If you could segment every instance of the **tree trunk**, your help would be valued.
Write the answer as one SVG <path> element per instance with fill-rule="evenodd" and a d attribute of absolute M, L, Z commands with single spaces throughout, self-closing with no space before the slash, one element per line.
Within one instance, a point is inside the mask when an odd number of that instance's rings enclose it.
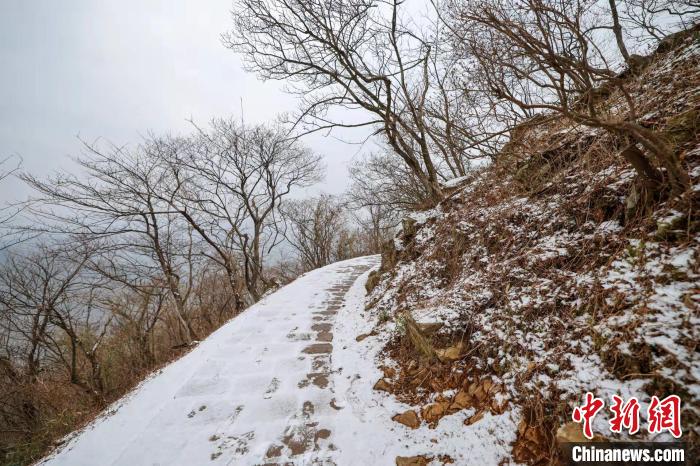
<path fill-rule="evenodd" d="M 645 182 L 648 187 L 657 191 L 663 180 L 661 173 L 655 168 L 651 164 L 645 155 L 635 144 L 631 144 L 621 151 L 620 155 L 631 164 L 638 174 Z"/>

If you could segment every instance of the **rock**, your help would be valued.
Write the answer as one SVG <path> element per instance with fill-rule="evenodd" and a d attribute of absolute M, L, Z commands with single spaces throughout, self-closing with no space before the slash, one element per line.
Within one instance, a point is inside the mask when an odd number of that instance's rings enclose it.
<path fill-rule="evenodd" d="M 382 378 L 377 381 L 373 387 L 374 390 L 384 391 L 389 392 L 391 392 L 391 386 L 386 380 Z"/>
<path fill-rule="evenodd" d="M 404 412 L 396 415 L 392 417 L 394 421 L 404 425 L 412 429 L 417 429 L 420 425 L 420 421 L 416 412 L 412 410 L 408 410 Z"/>
<path fill-rule="evenodd" d="M 637 183 L 633 183 L 631 188 L 625 198 L 625 219 L 629 220 L 630 219 L 634 218 L 640 206 L 640 203 L 642 199 L 641 186 Z"/>
<path fill-rule="evenodd" d="M 404 239 L 409 239 L 413 237 L 417 232 L 417 222 L 414 218 L 407 217 L 402 220 L 402 235 Z"/>
<path fill-rule="evenodd" d="M 360 342 L 367 338 L 371 336 L 375 336 L 377 334 L 375 330 L 372 330 L 371 332 L 363 334 L 361 334 L 356 337 L 356 341 L 359 342 Z"/>
<path fill-rule="evenodd" d="M 378 285 L 381 279 L 381 272 L 378 270 L 373 270 L 369 275 L 367 280 L 365 284 L 365 288 L 368 294 L 372 292 L 374 288 Z"/>
<path fill-rule="evenodd" d="M 474 424 L 482 419 L 485 413 L 483 410 L 482 410 L 473 415 L 464 421 L 464 424 L 467 426 Z"/>
<path fill-rule="evenodd" d="M 693 29 L 697 28 L 697 25 L 693 28 L 687 29 L 683 29 L 676 32 L 668 35 L 663 38 L 658 44 L 656 52 L 661 53 L 667 52 L 672 50 L 685 40 L 689 35 L 693 33 Z"/>
<path fill-rule="evenodd" d="M 385 378 L 391 379 L 396 375 L 396 371 L 395 369 L 388 366 L 380 366 Z"/>
<path fill-rule="evenodd" d="M 436 402 L 425 406 L 421 411 L 421 415 L 424 420 L 431 424 L 437 422 L 440 418 L 444 416 L 449 406 L 449 402 Z"/>
<path fill-rule="evenodd" d="M 658 220 L 656 224 L 657 225 L 657 229 L 654 235 L 656 239 L 660 240 L 669 239 L 673 236 L 672 232 L 682 226 L 686 218 L 684 215 L 677 215 L 679 216 L 674 216 L 667 219 Z"/>
<path fill-rule="evenodd" d="M 633 74 L 638 74 L 642 72 L 651 61 L 651 56 L 644 56 L 636 54 L 629 55 L 628 65 Z"/>
<path fill-rule="evenodd" d="M 556 434 L 556 439 L 558 444 L 569 442 L 590 442 L 583 434 L 581 424 L 573 422 L 569 422 L 559 427 Z"/>
<path fill-rule="evenodd" d="M 439 359 L 443 361 L 452 361 L 456 360 L 460 358 L 463 345 L 462 341 L 456 345 L 443 349 L 436 350 L 436 353 Z"/>
<path fill-rule="evenodd" d="M 435 333 L 441 329 L 445 324 L 441 322 L 427 322 L 425 323 L 416 323 L 421 332 L 427 335 L 431 335 Z"/>
<path fill-rule="evenodd" d="M 396 466 L 426 466 L 430 463 L 431 459 L 421 455 L 417 456 L 407 457 L 402 457 L 396 456 Z"/>

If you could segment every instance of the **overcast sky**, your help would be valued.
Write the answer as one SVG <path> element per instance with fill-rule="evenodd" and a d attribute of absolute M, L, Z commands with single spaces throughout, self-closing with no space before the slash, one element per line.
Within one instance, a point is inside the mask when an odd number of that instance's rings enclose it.
<path fill-rule="evenodd" d="M 203 122 L 218 116 L 240 116 L 242 99 L 245 119 L 249 122 L 260 122 L 295 108 L 294 97 L 282 93 L 280 83 L 258 81 L 254 75 L 243 71 L 238 55 L 221 45 L 220 34 L 230 27 L 231 0 L 129 0 L 113 1 L 91 0 L 0 0 L 0 156 L 22 156 L 24 169 L 42 175 L 59 168 L 71 168 L 69 157 L 81 151 L 76 135 L 88 140 L 102 137 L 118 144 L 134 142 L 147 131 L 180 133 L 188 131 L 188 117 Z M 306 139 L 307 144 L 325 156 L 328 171 L 327 180 L 317 189 L 338 194 L 347 186 L 346 162 L 358 153 L 359 148 L 319 135 Z M 10 201 L 25 197 L 28 191 L 17 181 L 6 181 L 0 187 L 0 199 Z"/>

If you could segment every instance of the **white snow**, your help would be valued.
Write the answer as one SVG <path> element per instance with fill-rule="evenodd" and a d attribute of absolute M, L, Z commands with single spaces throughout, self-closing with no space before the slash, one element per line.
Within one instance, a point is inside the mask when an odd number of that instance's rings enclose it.
<path fill-rule="evenodd" d="M 67 441 L 63 448 L 39 463 L 52 466 L 111 465 L 242 465 L 263 463 L 268 449 L 287 433 L 296 433 L 293 426 L 302 420 L 305 403 L 313 402 L 316 417 L 332 414 L 341 417 L 352 416 L 351 411 L 334 411 L 323 397 L 331 393 L 312 384 L 301 388 L 299 384 L 312 370 L 313 356 L 302 352 L 310 343 L 305 332 L 313 325 L 313 311 L 322 311 L 328 307 L 329 288 L 348 278 L 353 267 L 367 268 L 377 263 L 376 256 L 341 262 L 309 273 L 265 298 L 226 324 L 186 355 L 150 377 L 125 398 L 116 403 L 93 423 Z M 309 451 L 294 460 L 303 465 L 316 456 L 334 453 L 326 448 L 319 451 Z M 352 306 L 363 306 L 362 296 L 356 296 Z M 320 442 L 336 442 L 333 431 L 330 438 Z"/>
<path fill-rule="evenodd" d="M 458 463 L 495 464 L 508 457 L 515 436 L 518 413 L 513 410 L 499 416 L 487 414 L 482 420 L 466 428 L 463 423 L 473 410 L 465 410 L 443 418 L 434 430 L 425 424 L 413 431 L 391 420 L 392 415 L 410 408 L 386 393 L 371 389 L 381 375 L 376 360 L 389 332 L 357 342 L 355 336 L 371 330 L 375 321 L 365 310 L 365 284 L 369 268 L 378 264 L 378 257 L 367 257 L 338 263 L 309 273 L 267 297 L 219 329 L 188 354 L 155 374 L 84 429 L 66 439 L 63 447 L 39 463 L 47 466 L 118 465 L 169 465 L 337 464 L 342 465 L 394 464 L 396 456 L 449 454 Z M 308 354 L 303 351 L 315 343 L 313 330 L 320 321 L 333 324 L 332 354 Z M 307 382 L 323 358 L 329 359 L 327 387 Z M 340 308 L 336 316 L 321 315 L 333 307 Z M 291 447 L 302 445 L 299 452 Z"/>
<path fill-rule="evenodd" d="M 359 307 L 348 305 L 340 311 L 335 330 L 338 344 L 334 345 L 333 366 L 338 375 L 336 382 L 336 392 L 345 402 L 344 410 L 353 413 L 348 416 L 337 416 L 335 432 L 338 436 L 338 465 L 394 464 L 395 456 L 406 456 L 424 455 L 428 457 L 447 454 L 459 465 L 469 464 L 496 465 L 510 456 L 511 443 L 515 441 L 520 414 L 516 409 L 497 416 L 488 413 L 478 422 L 467 427 L 463 422 L 474 413 L 473 409 L 461 411 L 441 419 L 433 430 L 425 422 L 418 429 L 411 429 L 391 420 L 395 414 L 417 408 L 398 402 L 392 395 L 371 389 L 375 382 L 383 376 L 377 365 L 378 354 L 389 336 L 386 331 L 358 342 L 354 339 L 357 335 L 370 332 L 376 323 L 370 312 L 363 309 L 364 293 L 363 280 L 358 280 L 347 295 L 348 303 L 359 303 Z"/>

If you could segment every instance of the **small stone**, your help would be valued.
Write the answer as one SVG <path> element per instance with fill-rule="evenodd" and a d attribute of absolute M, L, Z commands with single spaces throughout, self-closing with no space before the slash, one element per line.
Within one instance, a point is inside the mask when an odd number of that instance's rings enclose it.
<path fill-rule="evenodd" d="M 396 466 L 426 466 L 430 463 L 430 459 L 424 456 L 420 455 L 418 456 L 406 457 L 402 457 L 396 456 Z"/>
<path fill-rule="evenodd" d="M 408 410 L 403 413 L 397 414 L 391 419 L 412 429 L 415 429 L 419 427 L 420 423 L 418 416 L 414 410 Z"/>
<path fill-rule="evenodd" d="M 583 433 L 581 424 L 573 422 L 568 422 L 559 427 L 556 434 L 556 440 L 558 444 L 573 442 L 573 443 L 592 442 L 596 442 L 605 441 L 605 439 L 602 435 L 595 434 L 593 439 L 586 438 Z"/>
<path fill-rule="evenodd" d="M 424 323 L 416 323 L 421 332 L 426 335 L 430 335 L 435 333 L 441 329 L 445 325 L 441 322 L 428 322 Z"/>
<path fill-rule="evenodd" d="M 421 410 L 421 414 L 424 420 L 425 420 L 429 423 L 433 423 L 438 422 L 440 418 L 444 416 L 449 406 L 447 402 L 436 402 L 426 406 Z"/>
<path fill-rule="evenodd" d="M 484 411 L 482 410 L 473 415 L 464 421 L 464 424 L 467 426 L 472 425 L 479 421 L 483 418 L 484 414 Z"/>
<path fill-rule="evenodd" d="M 391 392 L 391 386 L 386 380 L 382 378 L 377 381 L 374 386 L 373 389 L 382 391 Z"/>

